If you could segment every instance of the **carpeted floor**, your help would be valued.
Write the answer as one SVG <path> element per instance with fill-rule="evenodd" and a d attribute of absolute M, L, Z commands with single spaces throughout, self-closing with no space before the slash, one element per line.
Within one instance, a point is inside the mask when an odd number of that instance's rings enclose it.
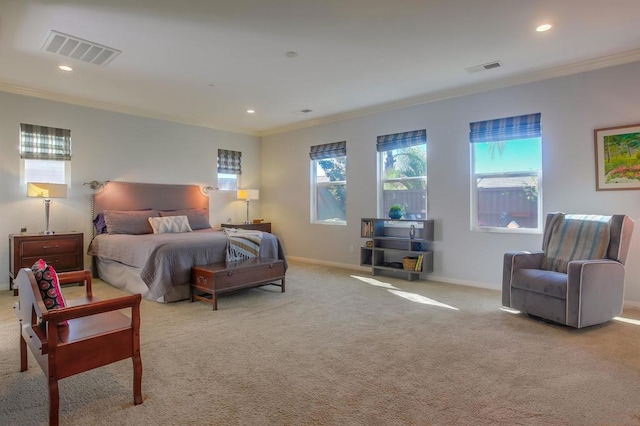
<path fill-rule="evenodd" d="M 575 330 L 500 310 L 500 292 L 425 281 L 413 282 L 293 262 L 287 274 L 287 293 L 272 285 L 219 297 L 219 311 L 213 312 L 209 304 L 181 302 L 166 305 L 143 301 L 142 312 L 143 405 L 132 405 L 132 369 L 130 359 L 60 381 L 62 425 L 425 425 L 640 425 L 640 310 L 628 310 L 623 314 L 633 322 L 614 321 L 584 330 Z M 48 401 L 46 378 L 30 355 L 30 370 L 19 373 L 18 325 L 11 308 L 15 298 L 7 290 L 0 295 L 0 425 L 47 425 Z M 97 279 L 94 293 L 104 299 L 121 293 Z M 83 289 L 78 287 L 64 287 L 68 299 Z"/>

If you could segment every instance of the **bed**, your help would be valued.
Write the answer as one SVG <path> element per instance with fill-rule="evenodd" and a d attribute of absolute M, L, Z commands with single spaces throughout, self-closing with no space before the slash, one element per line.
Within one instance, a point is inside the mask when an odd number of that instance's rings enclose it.
<path fill-rule="evenodd" d="M 228 239 L 224 231 L 212 229 L 209 223 L 209 198 L 198 185 L 181 185 L 116 182 L 107 183 L 92 196 L 92 214 L 95 234 L 88 248 L 88 254 L 93 256 L 94 273 L 102 280 L 113 286 L 131 293 L 140 293 L 144 299 L 160 302 L 172 302 L 189 298 L 189 284 L 192 267 L 224 262 L 226 258 Z M 262 259 L 282 259 L 286 265 L 286 259 L 280 243 L 273 234 L 262 232 L 258 255 Z M 147 217 L 152 217 L 151 225 Z M 187 232 L 185 222 L 189 224 Z M 151 226 L 155 223 L 164 225 Z"/>

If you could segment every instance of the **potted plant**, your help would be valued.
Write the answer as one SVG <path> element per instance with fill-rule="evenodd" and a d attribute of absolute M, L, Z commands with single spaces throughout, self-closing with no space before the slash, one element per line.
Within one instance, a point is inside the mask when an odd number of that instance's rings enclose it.
<path fill-rule="evenodd" d="M 398 219 L 402 218 L 403 214 L 403 208 L 400 204 L 395 204 L 391 206 L 390 205 L 389 216 L 392 219 Z"/>

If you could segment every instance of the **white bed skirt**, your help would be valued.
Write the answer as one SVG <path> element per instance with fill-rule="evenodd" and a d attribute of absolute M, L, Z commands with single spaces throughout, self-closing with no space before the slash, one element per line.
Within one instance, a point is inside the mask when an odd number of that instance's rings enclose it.
<path fill-rule="evenodd" d="M 109 284 L 119 289 L 132 294 L 141 294 L 144 299 L 150 300 L 163 303 L 188 299 L 190 297 L 189 290 L 189 283 L 184 284 L 174 287 L 172 291 L 157 299 L 151 299 L 148 297 L 149 289 L 140 276 L 141 269 L 123 264 L 112 260 L 94 257 L 96 264 L 99 278 Z"/>

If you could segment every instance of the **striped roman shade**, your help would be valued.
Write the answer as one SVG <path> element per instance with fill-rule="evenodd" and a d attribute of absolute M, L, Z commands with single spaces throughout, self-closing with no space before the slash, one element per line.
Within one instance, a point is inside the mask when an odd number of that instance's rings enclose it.
<path fill-rule="evenodd" d="M 382 152 L 424 144 L 427 142 L 426 128 L 421 130 L 416 130 L 407 132 L 391 134 L 379 136 L 377 138 L 376 148 L 378 152 Z"/>
<path fill-rule="evenodd" d="M 541 113 L 531 114 L 497 119 L 470 123 L 470 143 L 493 142 L 541 137 Z"/>
<path fill-rule="evenodd" d="M 310 153 L 309 153 L 311 160 L 318 160 L 346 156 L 346 141 L 340 141 L 342 142 L 337 142 L 319 145 L 311 146 Z"/>
<path fill-rule="evenodd" d="M 218 173 L 235 174 L 240 175 L 242 172 L 242 168 L 241 161 L 242 153 L 237 151 L 228 150 L 222 149 L 218 149 L 218 162 L 217 169 Z"/>
<path fill-rule="evenodd" d="M 56 128 L 29 124 L 20 123 L 20 158 L 25 159 L 55 160 L 66 161 L 71 160 L 71 131 L 67 129 Z"/>

